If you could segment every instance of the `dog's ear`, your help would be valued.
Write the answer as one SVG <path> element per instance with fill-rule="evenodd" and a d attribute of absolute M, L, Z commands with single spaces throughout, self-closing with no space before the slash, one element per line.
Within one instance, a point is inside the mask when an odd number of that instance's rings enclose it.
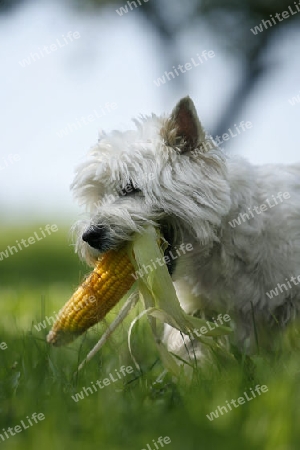
<path fill-rule="evenodd" d="M 167 119 L 165 124 L 161 131 L 161 134 L 167 145 L 178 148 L 180 149 L 181 153 L 196 149 L 199 145 L 199 144 L 205 140 L 205 133 L 200 122 L 193 102 L 189 96 L 181 99 L 172 112 L 170 117 Z"/>

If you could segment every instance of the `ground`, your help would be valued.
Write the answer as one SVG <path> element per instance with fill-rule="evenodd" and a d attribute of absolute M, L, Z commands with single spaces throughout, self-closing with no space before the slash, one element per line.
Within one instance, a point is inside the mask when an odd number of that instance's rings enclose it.
<path fill-rule="evenodd" d="M 0 262 L 0 431 L 6 440 L 0 439 L 1 448 L 16 450 L 66 450 L 98 449 L 113 450 L 156 450 L 162 447 L 157 441 L 160 436 L 169 438 L 171 442 L 163 447 L 172 450 L 236 450 L 295 450 L 299 448 L 300 436 L 299 422 L 300 382 L 299 333 L 296 326 L 283 339 L 283 351 L 272 354 L 260 354 L 249 358 L 232 348 L 230 358 L 216 354 L 214 363 L 194 369 L 191 380 L 183 373 L 177 381 L 168 373 L 158 381 L 163 369 L 151 337 L 146 318 L 140 320 L 133 332 L 133 353 L 142 370 L 136 368 L 127 348 L 127 333 L 131 319 L 136 315 L 138 308 L 99 353 L 79 375 L 75 374 L 78 364 L 98 340 L 107 323 L 99 324 L 67 348 L 51 348 L 44 340 L 50 326 L 38 331 L 35 326 L 47 316 L 52 316 L 64 304 L 89 268 L 78 262 L 69 241 L 68 233 L 60 227 L 58 232 L 39 242 Z M 267 385 L 268 391 L 210 421 L 207 416 L 221 406 L 250 392 L 256 385 Z M 29 237 L 31 230 L 1 230 L 0 252 L 21 236 Z M 38 421 L 12 436 L 8 430 L 28 421 L 34 412 L 44 414 L 44 419 Z M 75 402 L 73 398 L 84 389 L 94 385 L 95 389 Z M 112 376 L 114 380 L 102 388 L 96 388 L 96 382 Z M 122 365 L 133 367 L 133 373 L 117 376 Z M 109 315 L 108 322 L 116 316 L 116 310 Z"/>

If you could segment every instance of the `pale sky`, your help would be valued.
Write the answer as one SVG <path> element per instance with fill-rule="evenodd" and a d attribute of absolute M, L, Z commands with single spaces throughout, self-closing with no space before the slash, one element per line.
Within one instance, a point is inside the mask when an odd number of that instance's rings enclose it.
<path fill-rule="evenodd" d="M 80 211 L 72 198 L 69 187 L 73 177 L 74 169 L 97 139 L 99 129 L 107 130 L 132 128 L 131 118 L 144 114 L 169 112 L 180 97 L 189 94 L 194 100 L 202 122 L 209 131 L 216 124 L 221 111 L 239 79 L 240 68 L 237 62 L 220 48 L 217 39 L 203 27 L 203 37 L 184 36 L 180 43 L 180 61 L 184 64 L 204 50 L 214 50 L 216 57 L 180 76 L 186 77 L 188 91 L 176 93 L 166 86 L 156 87 L 153 81 L 171 69 L 159 53 L 159 44 L 148 25 L 142 22 L 136 10 L 121 17 L 113 10 L 107 9 L 98 16 L 67 9 L 58 3 L 29 3 L 9 16 L 2 16 L 0 23 L 2 92 L 1 97 L 2 113 L 1 122 L 2 144 L 0 152 L 0 200 L 2 222 L 31 221 L 37 218 L 55 223 L 66 218 L 67 224 L 76 220 Z M 273 69 L 253 95 L 238 121 L 252 122 L 252 128 L 227 142 L 225 149 L 240 153 L 254 163 L 277 162 L 289 163 L 300 161 L 298 132 L 300 115 L 300 103 L 292 107 L 287 100 L 300 93 L 299 47 L 300 33 L 295 31 L 284 38 L 278 36 L 278 43 L 266 57 L 266 61 Z M 57 44 L 57 39 L 61 46 L 23 68 L 19 62 L 45 45 Z M 82 125 L 64 137 L 59 137 L 59 131 L 77 121 Z M 79 33 L 80 37 L 65 45 L 64 37 L 69 31 Z"/>

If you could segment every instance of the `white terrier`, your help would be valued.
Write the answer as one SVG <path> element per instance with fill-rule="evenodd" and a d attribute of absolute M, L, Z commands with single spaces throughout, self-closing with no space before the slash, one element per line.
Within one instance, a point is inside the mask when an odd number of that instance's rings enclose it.
<path fill-rule="evenodd" d="M 102 135 L 89 157 L 79 168 L 72 186 L 76 197 L 85 205 L 90 217 L 89 222 L 77 224 L 77 249 L 81 257 L 93 265 L 99 254 L 121 245 L 148 224 L 158 227 L 169 244 L 166 254 L 170 256 L 168 265 L 182 308 L 191 315 L 200 310 L 209 320 L 216 314 L 228 314 L 233 322 L 235 341 L 244 350 L 252 350 L 265 339 L 263 331 L 267 331 L 269 342 L 271 330 L 283 328 L 300 310 L 300 164 L 287 166 L 275 165 L 254 166 L 242 158 L 225 156 L 211 137 L 206 134 L 198 118 L 193 102 L 189 97 L 181 99 L 169 117 L 145 117 L 135 122 L 137 130 Z M 166 327 L 165 336 L 169 349 L 183 355 L 193 343 L 186 338 L 179 349 L 177 330 Z M 176 252 L 182 243 L 191 245 L 194 251 Z"/>

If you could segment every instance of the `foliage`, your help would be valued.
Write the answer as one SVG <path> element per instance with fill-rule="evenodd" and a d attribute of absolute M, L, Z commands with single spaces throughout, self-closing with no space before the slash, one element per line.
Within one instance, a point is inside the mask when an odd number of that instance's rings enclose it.
<path fill-rule="evenodd" d="M 73 283 L 79 275 L 74 261 L 63 267 L 64 283 L 57 284 L 58 272 L 55 265 L 59 261 L 70 261 L 77 256 L 71 256 L 67 246 L 62 245 L 65 235 L 61 231 L 61 235 L 55 235 L 52 242 L 45 240 L 42 253 L 38 243 L 31 248 L 30 258 L 44 261 L 42 269 L 54 275 L 53 281 L 49 279 L 35 283 L 36 266 L 32 273 L 27 269 L 28 280 L 20 278 L 21 284 L 17 287 L 16 282 L 0 289 L 0 318 L 1 341 L 7 344 L 7 350 L 0 350 L 0 430 L 15 426 L 35 412 L 44 414 L 46 419 L 2 442 L 4 448 L 16 450 L 44 450 L 87 449 L 125 450 L 153 448 L 159 436 L 169 436 L 171 440 L 170 449 L 207 450 L 233 450 L 242 448 L 246 450 L 297 450 L 300 437 L 300 431 L 298 426 L 300 393 L 298 352 L 285 345 L 285 351 L 279 354 L 247 357 L 234 350 L 233 360 L 224 360 L 217 355 L 215 364 L 198 366 L 193 372 L 192 378 L 183 372 L 177 381 L 168 374 L 162 376 L 163 370 L 146 318 L 141 319 L 134 329 L 132 346 L 135 357 L 141 366 L 141 371 L 134 366 L 127 347 L 127 333 L 130 321 L 139 311 L 134 310 L 122 327 L 105 346 L 97 356 L 76 376 L 77 365 L 97 341 L 107 324 L 101 323 L 67 348 L 51 348 L 44 339 L 50 327 L 38 332 L 34 326 L 41 320 L 41 314 L 48 314 L 62 306 L 74 288 Z M 206 416 L 227 401 L 240 397 L 243 392 L 259 384 L 268 386 L 268 392 L 210 422 Z M 77 402 L 71 398 L 82 389 L 119 371 L 122 365 L 135 367 L 133 373 Z M 20 264 L 15 255 L 11 257 L 12 270 Z M 292 331 L 295 346 L 299 339 L 297 332 Z M 25 262 L 28 249 L 24 249 L 22 257 Z M 109 321 L 117 314 L 114 310 L 110 316 Z M 56 249 L 56 258 L 52 257 L 53 249 Z M 13 280 L 13 273 L 8 278 Z"/>

